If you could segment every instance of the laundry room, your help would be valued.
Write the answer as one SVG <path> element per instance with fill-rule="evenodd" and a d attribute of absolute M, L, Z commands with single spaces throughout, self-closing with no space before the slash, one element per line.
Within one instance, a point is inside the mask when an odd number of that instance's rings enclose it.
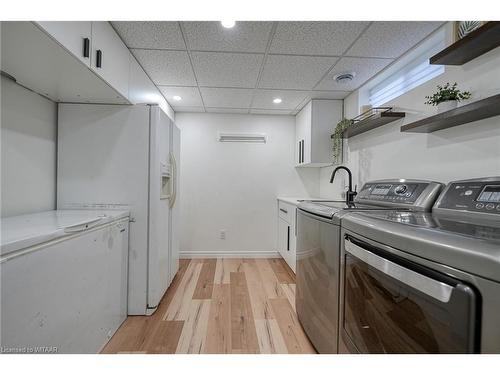
<path fill-rule="evenodd" d="M 394 372 L 423 357 L 391 355 L 435 354 L 427 365 L 449 365 L 449 354 L 469 365 L 500 360 L 500 66 L 500 14 L 494 6 L 486 16 L 464 2 L 453 15 L 436 6 L 434 15 L 385 14 L 367 1 L 359 13 L 342 19 L 315 12 L 303 15 L 273 10 L 267 17 L 233 11 L 218 16 L 205 4 L 194 10 L 181 5 L 166 17 L 127 5 L 113 17 L 116 4 L 76 17 L 35 7 L 27 13 L 15 7 L 0 19 L 1 117 L 0 356 L 15 365 L 28 354 L 49 354 L 55 363 L 65 354 L 100 354 L 97 358 L 123 364 L 119 358 L 142 361 L 156 371 L 150 357 L 178 366 L 210 365 L 212 356 L 180 356 L 176 354 L 210 354 L 227 361 L 228 371 L 255 357 L 255 367 L 294 358 L 302 366 L 321 366 L 316 357 L 351 366 L 386 365 L 396 357 Z M 490 19 L 483 21 L 456 21 L 469 18 Z"/>

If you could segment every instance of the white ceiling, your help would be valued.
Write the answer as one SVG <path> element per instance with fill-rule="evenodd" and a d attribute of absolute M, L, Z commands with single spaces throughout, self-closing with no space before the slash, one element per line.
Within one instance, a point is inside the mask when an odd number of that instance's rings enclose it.
<path fill-rule="evenodd" d="M 271 114 L 296 114 L 311 98 L 343 99 L 423 39 L 443 23 L 440 22 L 239 22 L 231 29 L 224 29 L 219 22 L 111 22 L 115 29 L 176 112 L 213 112 Z M 336 74 L 355 71 L 355 78 L 348 84 L 339 84 L 332 79 Z M 272 103 L 277 96 L 283 101 L 278 104 Z M 181 101 L 172 100 L 175 95 L 182 97 Z"/>

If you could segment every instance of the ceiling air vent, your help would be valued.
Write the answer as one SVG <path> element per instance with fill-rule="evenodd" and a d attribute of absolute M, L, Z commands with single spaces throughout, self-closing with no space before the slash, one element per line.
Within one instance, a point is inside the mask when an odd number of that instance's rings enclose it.
<path fill-rule="evenodd" d="M 333 75 L 333 79 L 338 83 L 341 84 L 345 84 L 352 81 L 356 75 L 355 72 L 347 72 L 345 73 L 338 74 L 334 76 Z"/>
<path fill-rule="evenodd" d="M 265 135 L 260 133 L 256 134 L 234 133 L 219 133 L 218 138 L 219 142 L 232 142 L 255 143 L 266 143 L 267 139 L 266 133 Z"/>

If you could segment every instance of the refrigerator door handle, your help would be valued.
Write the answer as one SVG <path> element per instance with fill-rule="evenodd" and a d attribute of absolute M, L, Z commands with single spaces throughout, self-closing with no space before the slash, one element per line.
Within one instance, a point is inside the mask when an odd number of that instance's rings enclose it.
<path fill-rule="evenodd" d="M 92 228 L 98 225 L 103 218 L 104 217 L 96 217 L 98 218 L 91 219 L 69 226 L 63 228 L 65 233 L 75 233 L 84 231 Z"/>
<path fill-rule="evenodd" d="M 177 169 L 176 160 L 174 155 L 171 151 L 170 153 L 171 175 L 171 193 L 169 202 L 169 206 L 171 209 L 174 205 L 176 200 L 177 186 Z"/>

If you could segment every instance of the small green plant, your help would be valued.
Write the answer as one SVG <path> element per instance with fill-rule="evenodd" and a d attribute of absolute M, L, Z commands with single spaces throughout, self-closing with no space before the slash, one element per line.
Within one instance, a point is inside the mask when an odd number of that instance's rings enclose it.
<path fill-rule="evenodd" d="M 462 92 L 457 89 L 457 84 L 456 82 L 452 85 L 449 84 L 451 83 L 447 83 L 443 86 L 437 85 L 438 91 L 431 96 L 426 96 L 427 101 L 424 103 L 426 104 L 435 106 L 442 102 L 451 101 L 459 101 L 468 99 L 471 97 L 471 93 L 467 91 Z"/>
<path fill-rule="evenodd" d="M 353 124 L 352 120 L 344 118 L 337 124 L 333 134 L 331 137 L 333 141 L 332 150 L 332 158 L 335 165 L 342 163 L 342 153 L 343 139 L 344 133 L 347 128 Z"/>

